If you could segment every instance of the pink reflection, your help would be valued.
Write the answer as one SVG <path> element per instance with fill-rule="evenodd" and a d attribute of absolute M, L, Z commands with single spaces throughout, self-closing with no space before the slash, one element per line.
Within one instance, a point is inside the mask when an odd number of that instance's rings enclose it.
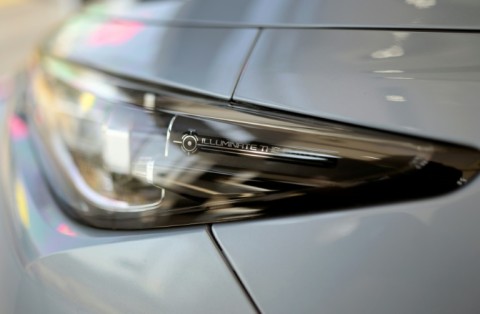
<path fill-rule="evenodd" d="M 9 129 L 10 133 L 14 140 L 17 140 L 22 139 L 28 136 L 28 128 L 24 121 L 16 115 L 13 115 L 9 117 L 8 121 Z"/>
<path fill-rule="evenodd" d="M 59 232 L 63 234 L 71 237 L 75 237 L 76 235 L 76 234 L 67 224 L 63 223 L 62 223 L 58 225 L 57 230 Z"/>
<path fill-rule="evenodd" d="M 103 24 L 92 33 L 88 39 L 87 44 L 93 46 L 116 45 L 122 44 L 133 38 L 137 34 L 144 28 L 144 24 L 140 22 L 136 21 L 128 21 L 117 20 L 113 21 L 110 21 Z"/>

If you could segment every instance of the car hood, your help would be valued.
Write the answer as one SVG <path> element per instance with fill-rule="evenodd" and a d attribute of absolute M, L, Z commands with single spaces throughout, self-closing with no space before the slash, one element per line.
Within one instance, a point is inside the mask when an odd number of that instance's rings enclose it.
<path fill-rule="evenodd" d="M 158 23 L 177 23 L 211 25 L 227 25 L 241 27 L 259 26 L 264 27 L 305 27 L 362 28 L 440 29 L 463 30 L 480 30 L 480 2 L 475 0 L 442 1 L 436 0 L 300 0 L 201 0 L 129 1 L 116 1 L 101 1 L 86 9 L 91 12 L 152 21 Z"/>
<path fill-rule="evenodd" d="M 178 0 L 170 1 L 103 1 L 86 8 L 87 13 L 69 22 L 52 41 L 49 53 L 119 75 L 192 91 L 226 100 L 230 99 L 291 112 L 388 131 L 472 146 L 480 147 L 478 118 L 480 114 L 479 63 L 480 37 L 476 31 L 480 23 L 480 2 L 466 0 L 448 4 L 434 0 L 382 0 L 348 1 L 309 0 L 287 1 Z"/>

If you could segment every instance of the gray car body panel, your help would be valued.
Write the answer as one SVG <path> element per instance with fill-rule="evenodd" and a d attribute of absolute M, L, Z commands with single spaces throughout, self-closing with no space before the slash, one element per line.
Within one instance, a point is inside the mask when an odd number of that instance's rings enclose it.
<path fill-rule="evenodd" d="M 368 30 L 263 30 L 234 93 L 234 100 L 251 103 L 364 126 L 480 147 L 479 103 L 480 95 L 479 83 L 480 79 L 480 35 L 473 33 L 400 32 Z"/>
<path fill-rule="evenodd" d="M 434 199 L 394 205 L 373 207 L 339 212 L 260 221 L 215 225 L 214 231 L 225 253 L 260 309 L 266 313 L 363 313 L 367 314 L 396 313 L 477 313 L 480 308 L 480 251 L 478 243 L 480 236 L 478 225 L 480 218 L 480 180 L 476 181 L 459 192 Z"/>
<path fill-rule="evenodd" d="M 50 54 L 118 75 L 162 85 L 225 99 L 230 99 L 238 77 L 255 40 L 258 31 L 254 29 L 208 28 L 191 28 L 168 26 L 157 26 L 147 25 L 141 22 L 133 22 L 90 17 L 85 14 L 71 20 L 52 39 L 44 49 Z"/>
<path fill-rule="evenodd" d="M 261 221 L 215 225 L 213 230 L 225 253 L 261 310 L 270 313 L 453 313 L 476 313 L 480 307 L 478 299 L 480 280 L 480 251 L 476 242 L 480 235 L 477 223 L 480 219 L 480 183 L 478 179 L 462 190 L 442 197 L 393 205 L 351 209 L 347 211 Z M 390 131 L 480 147 L 479 65 L 480 37 L 472 33 L 405 32 L 367 30 L 294 30 L 276 29 L 262 31 L 237 87 L 234 100 Z M 318 199 L 319 209 L 323 200 Z"/>
<path fill-rule="evenodd" d="M 89 8 L 89 12 L 127 18 L 138 19 L 155 23 L 168 23 L 198 25 L 218 25 L 244 27 L 256 26 L 269 27 L 364 27 L 387 28 L 442 29 L 480 29 L 480 3 L 475 0 L 449 1 L 433 0 L 366 0 L 362 1 L 350 0 L 204 0 L 131 1 L 111 0 L 102 2 Z"/>
<path fill-rule="evenodd" d="M 0 103 L 1 116 L 0 123 L 2 148 L 0 152 L 1 167 L 0 216 L 0 273 L 0 301 L 2 313 L 122 313 L 255 313 L 254 308 L 211 239 L 206 227 L 181 228 L 164 230 L 123 232 L 96 229 L 83 226 L 65 215 L 52 195 L 36 161 L 31 146 L 29 130 L 15 117 L 5 122 L 5 105 Z M 10 138 L 5 134 L 9 125 Z"/>

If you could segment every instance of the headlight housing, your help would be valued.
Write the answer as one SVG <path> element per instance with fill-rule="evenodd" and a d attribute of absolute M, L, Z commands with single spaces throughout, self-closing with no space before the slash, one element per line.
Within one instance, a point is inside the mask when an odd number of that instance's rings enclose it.
<path fill-rule="evenodd" d="M 456 189 L 473 178 L 479 170 L 480 153 L 474 149 L 391 134 L 262 108 L 254 105 L 233 103 L 117 77 L 52 57 L 43 57 L 31 73 L 31 92 L 27 115 L 29 122 L 37 131 L 35 143 L 53 192 L 71 215 L 93 226 L 108 228 L 133 229 L 220 222 L 250 218 L 346 208 L 439 195 Z"/>

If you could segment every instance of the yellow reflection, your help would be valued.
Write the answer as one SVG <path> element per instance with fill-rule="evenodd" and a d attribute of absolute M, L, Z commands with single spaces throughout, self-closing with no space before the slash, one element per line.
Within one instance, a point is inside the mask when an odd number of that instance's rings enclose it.
<path fill-rule="evenodd" d="M 19 181 L 17 181 L 15 187 L 15 198 L 17 206 L 17 209 L 19 213 L 21 223 L 25 228 L 29 228 L 30 226 L 30 222 L 28 206 L 28 202 L 26 196 L 25 188 L 23 184 Z"/>
<path fill-rule="evenodd" d="M 18 5 L 25 3 L 25 0 L 0 0 L 0 7 L 5 7 L 9 6 Z"/>
<path fill-rule="evenodd" d="M 92 94 L 88 92 L 84 92 L 80 95 L 79 100 L 80 106 L 82 113 L 85 113 L 89 111 L 93 106 L 95 102 L 95 95 Z"/>
<path fill-rule="evenodd" d="M 39 103 L 43 104 L 45 105 L 50 104 L 53 102 L 54 96 L 51 91 L 43 75 L 40 75 L 40 73 L 35 73 L 34 80 L 34 88 L 35 96 Z"/>

